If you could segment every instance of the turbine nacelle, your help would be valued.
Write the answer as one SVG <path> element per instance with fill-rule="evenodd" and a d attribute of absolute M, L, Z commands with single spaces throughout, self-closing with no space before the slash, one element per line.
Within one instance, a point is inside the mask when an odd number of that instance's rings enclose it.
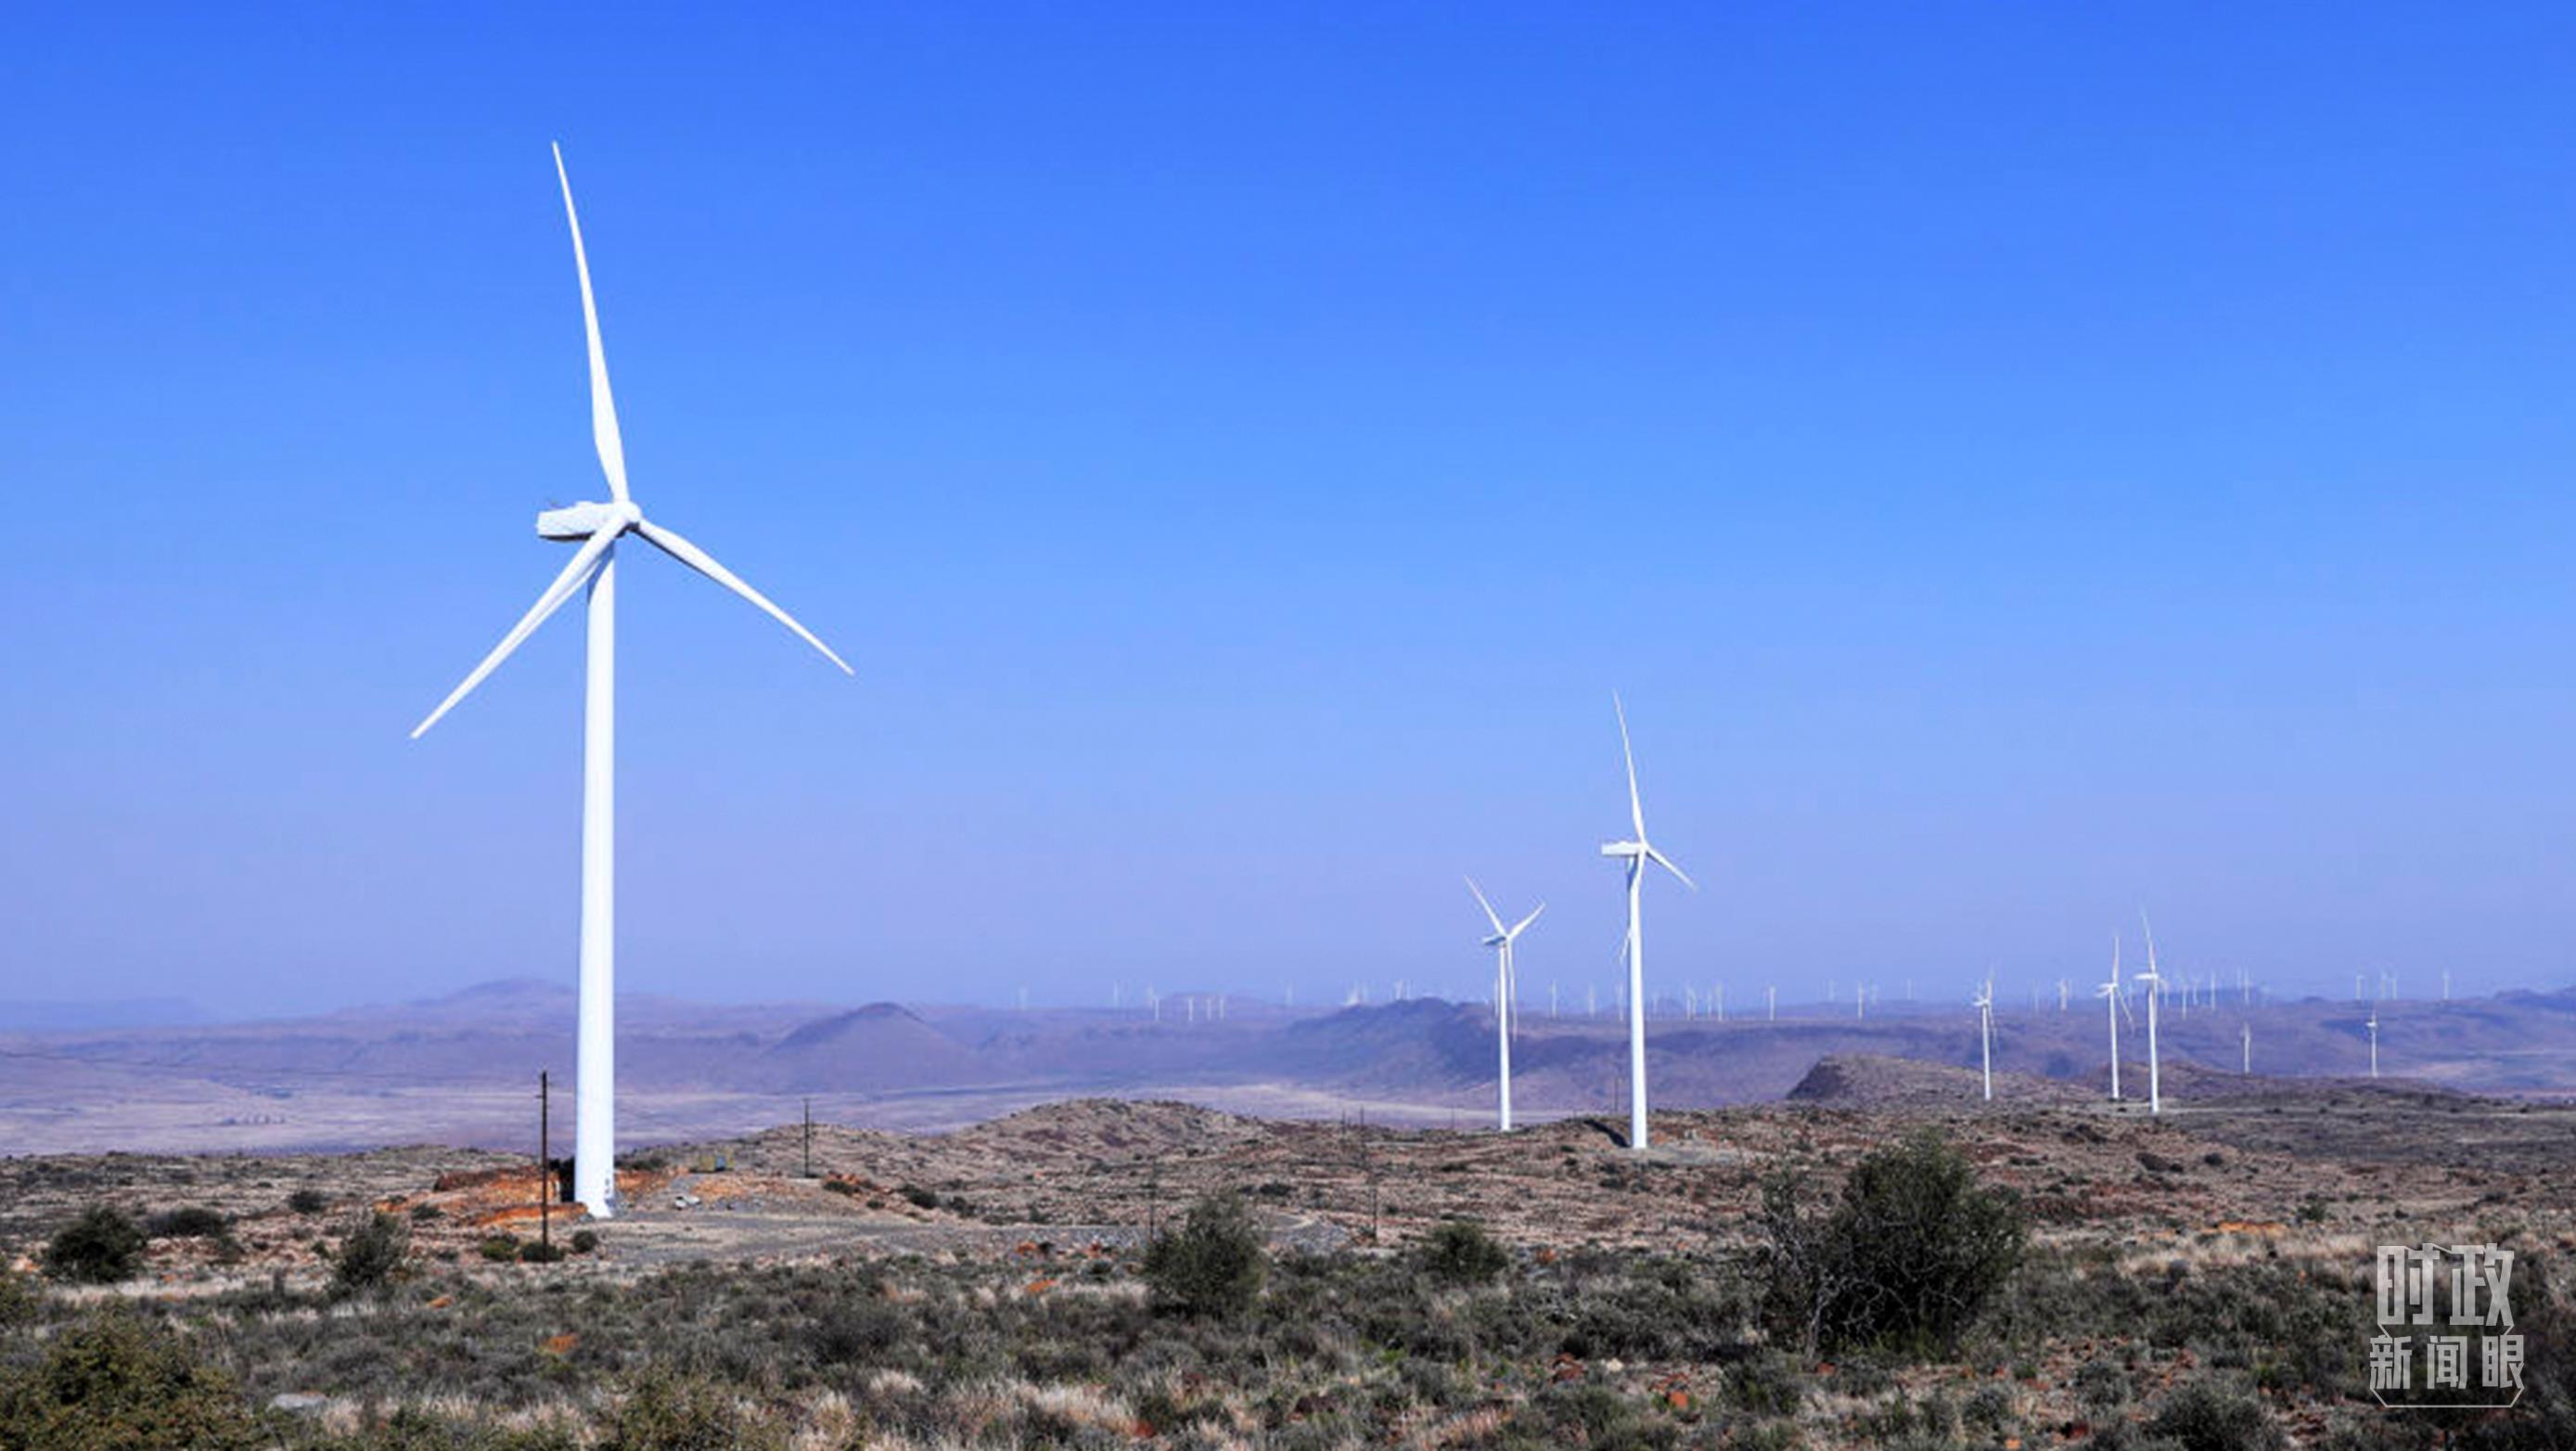
<path fill-rule="evenodd" d="M 1599 849 L 1603 857 L 1630 859 L 1641 858 L 1647 855 L 1649 849 L 1644 843 L 1631 841 L 1603 843 Z"/>
<path fill-rule="evenodd" d="M 542 538 L 565 541 L 585 539 L 600 533 L 619 533 L 641 522 L 643 517 L 639 508 L 630 502 L 607 503 L 586 501 L 563 508 L 544 511 L 537 516 L 536 531 Z"/>

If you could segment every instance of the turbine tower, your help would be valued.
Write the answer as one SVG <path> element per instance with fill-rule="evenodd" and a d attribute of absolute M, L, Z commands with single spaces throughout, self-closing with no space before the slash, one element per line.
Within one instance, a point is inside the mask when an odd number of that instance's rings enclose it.
<path fill-rule="evenodd" d="M 2163 989 L 2164 981 L 2158 968 L 2151 926 L 2142 910 L 2142 918 L 2149 957 L 2149 970 L 2137 975 L 2137 980 L 2148 985 L 2147 1000 L 2149 1004 L 2148 1026 L 2151 1103 L 2151 1114 L 2160 1114 L 2160 1066 L 2158 1052 L 2158 998 Z"/>
<path fill-rule="evenodd" d="M 1972 1004 L 1980 1012 L 1981 1046 L 1981 1066 L 1983 1081 L 1983 1096 L 1986 1101 L 1992 1101 L 1991 1053 L 1992 989 L 1990 980 L 1972 999 Z"/>
<path fill-rule="evenodd" d="M 614 804 L 615 544 L 631 532 L 764 611 L 848 674 L 849 666 L 793 618 L 687 539 L 649 520 L 631 499 L 583 240 L 558 145 L 554 156 L 570 229 L 586 329 L 594 443 L 612 498 L 540 513 L 536 532 L 546 540 L 582 541 L 570 561 L 505 637 L 411 733 L 416 740 L 475 688 L 576 592 L 588 588 L 576 1098 L 575 1197 L 596 1217 L 614 1214 Z"/>
<path fill-rule="evenodd" d="M 1514 954 L 1516 939 L 1544 912 L 1544 902 L 1517 923 L 1506 927 L 1471 877 L 1466 881 L 1494 931 L 1482 944 L 1497 949 L 1495 995 L 1498 1050 L 1498 1128 L 1507 1133 L 1512 1127 L 1510 1046 L 1512 1022 L 1517 1012 L 1517 982 Z"/>
<path fill-rule="evenodd" d="M 2370 1056 L 2370 1076 L 2375 1080 L 2380 1076 L 2378 1043 L 2380 1025 L 2377 1007 L 2374 1005 L 2370 1016 L 2366 1024 L 2369 1034 Z"/>
<path fill-rule="evenodd" d="M 2126 1006 L 2119 973 L 2120 955 L 2120 937 L 2115 931 L 2114 954 L 2109 980 L 2096 988 L 2096 995 L 2106 1000 L 2106 1012 L 2109 1022 L 2110 1056 L 2110 1098 L 2118 1102 L 2122 1096 L 2120 1082 L 2119 1019 Z"/>
<path fill-rule="evenodd" d="M 1631 1149 L 1643 1152 L 1648 1146 L 1644 995 L 1640 911 L 1641 885 L 1648 862 L 1662 866 L 1695 893 L 1696 887 L 1684 872 L 1650 843 L 1645 828 L 1632 748 L 1624 718 L 1624 706 L 1614 692 L 1614 710 L 1618 716 L 1631 799 L 1634 839 L 1605 843 L 1599 848 L 1602 856 L 1622 859 L 1626 865 L 1627 927 L 1624 945 L 1627 962 L 1630 1037 Z"/>

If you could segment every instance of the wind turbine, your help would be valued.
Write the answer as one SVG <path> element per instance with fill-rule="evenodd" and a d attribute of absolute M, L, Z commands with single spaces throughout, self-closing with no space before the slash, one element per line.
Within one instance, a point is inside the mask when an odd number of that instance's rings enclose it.
<path fill-rule="evenodd" d="M 748 601 L 816 649 L 847 674 L 851 668 L 805 627 L 690 541 L 647 518 L 631 498 L 584 246 L 559 146 L 553 153 L 570 229 L 585 321 L 594 446 L 612 495 L 609 502 L 585 502 L 539 514 L 536 532 L 545 539 L 583 543 L 518 624 L 411 733 L 416 740 L 483 681 L 551 615 L 587 586 L 587 635 L 576 1099 L 575 1196 L 595 1217 L 614 1214 L 614 806 L 615 544 L 633 534 Z"/>
<path fill-rule="evenodd" d="M 2241 1051 L 2242 1055 L 2240 1072 L 2250 1077 L 2250 1051 L 2251 1033 L 2250 1020 L 2241 1024 Z"/>
<path fill-rule="evenodd" d="M 2113 1101 L 2121 1100 L 2119 1038 L 2119 1018 L 2126 1008 L 2120 975 L 2120 937 L 2115 931 L 2113 963 L 2108 981 L 2096 987 L 2096 995 L 2106 1000 L 2106 1011 L 2109 1021 L 2110 1055 L 2110 1095 Z"/>
<path fill-rule="evenodd" d="M 1697 887 L 1680 868 L 1650 843 L 1644 826 L 1632 748 L 1624 718 L 1624 706 L 1614 692 L 1614 710 L 1618 716 L 1631 799 L 1634 839 L 1603 843 L 1600 854 L 1626 862 L 1627 928 L 1625 941 L 1629 991 L 1631 1119 L 1630 1145 L 1636 1152 L 1648 1148 L 1644 991 L 1640 907 L 1642 881 L 1649 861 L 1662 867 L 1695 892 Z"/>
<path fill-rule="evenodd" d="M 1497 949 L 1497 965 L 1495 993 L 1498 1052 L 1498 1127 L 1507 1133 L 1512 1127 L 1510 1046 L 1512 1021 L 1517 1011 L 1517 982 L 1513 950 L 1517 937 L 1533 923 L 1544 910 L 1544 902 L 1517 923 L 1506 927 L 1472 878 L 1465 879 L 1492 926 L 1494 932 L 1482 944 Z"/>
<path fill-rule="evenodd" d="M 2151 1114 L 2160 1114 L 2160 1066 L 2158 1052 L 2158 998 L 2165 982 L 2158 968 L 2151 926 L 2143 909 L 2141 914 L 2149 957 L 2149 970 L 2136 976 L 2138 981 L 2149 984 L 2147 998 L 2149 1005 L 2148 1025 L 2151 1104 Z"/>
<path fill-rule="evenodd" d="M 1979 1010 L 1981 1034 L 1981 1064 L 1983 1080 L 1983 1095 L 1986 1101 L 1992 1101 L 1991 1053 L 1992 987 L 1989 980 L 1972 999 L 1972 1005 Z"/>
<path fill-rule="evenodd" d="M 2377 1008 L 2375 1004 L 2366 1025 L 2369 1033 L 2370 1053 L 2370 1075 L 2374 1080 L 2380 1076 L 2378 1046 L 2380 1025 Z"/>

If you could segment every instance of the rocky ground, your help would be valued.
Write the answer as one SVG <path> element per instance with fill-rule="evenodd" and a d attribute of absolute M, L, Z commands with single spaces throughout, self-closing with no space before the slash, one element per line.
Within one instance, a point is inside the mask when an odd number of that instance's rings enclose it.
<path fill-rule="evenodd" d="M 630 1156 L 613 1222 L 556 1207 L 547 1229 L 558 1244 L 587 1229 L 598 1245 L 555 1265 L 486 1258 L 495 1236 L 536 1237 L 538 1177 L 525 1159 L 479 1151 L 404 1149 L 343 1156 L 58 1156 L 0 1161 L 0 1249 L 32 1269 L 48 1234 L 90 1204 L 113 1204 L 140 1218 L 201 1205 L 227 1217 L 227 1236 L 154 1240 L 145 1275 L 114 1290 L 59 1293 L 174 1302 L 260 1290 L 327 1297 L 332 1246 L 356 1214 L 379 1209 L 404 1221 L 417 1274 L 507 1297 L 548 1284 L 647 1287 L 694 1264 L 783 1273 L 872 1262 L 990 1267 L 1006 1280 L 1131 1274 L 1143 1238 L 1213 1190 L 1245 1195 L 1277 1250 L 1334 1259 L 1405 1254 L 1443 1220 L 1475 1219 L 1532 1267 L 1612 1253 L 1644 1266 L 1677 1255 L 1719 1266 L 1752 1254 L 1764 1181 L 1786 1171 L 1830 1190 L 1857 1157 L 1927 1123 L 1953 1139 L 1989 1181 L 2016 1189 L 2031 1213 L 2033 1254 L 2110 1304 L 2141 1286 L 2283 1274 L 2343 1311 L 2365 1311 L 2375 1245 L 2510 1240 L 2544 1260 L 2576 1248 L 2576 1110 L 2485 1099 L 2399 1083 L 2182 1082 L 2162 1115 L 2008 1075 L 1988 1105 L 1972 1072 L 1883 1060 L 1827 1060 L 1788 1104 L 1655 1116 L 1653 1149 L 1630 1153 L 1620 1123 L 1577 1117 L 1509 1134 L 1241 1118 L 1183 1104 L 1090 1100 L 1051 1104 L 943 1135 L 914 1135 L 823 1125 L 664 1147 Z M 1873 1444 L 1853 1430 L 1894 1396 L 1918 1398 L 2004 1376 L 2016 1426 L 2079 1442 L 2102 1411 L 2084 1397 L 2085 1367 L 2113 1359 L 2138 1380 L 2134 1406 L 2206 1369 L 2186 1323 L 2160 1348 L 2146 1325 L 2109 1318 L 2026 1325 L 2006 1365 L 1903 1365 L 1850 1387 L 1811 1366 L 1795 1419 L 1813 1445 Z M 1722 1363 L 1574 1360 L 1576 1376 L 1640 1396 L 1726 1396 Z M 2277 1422 L 2295 1441 L 2320 1442 L 2384 1411 L 2310 1388 L 2278 1391 Z"/>

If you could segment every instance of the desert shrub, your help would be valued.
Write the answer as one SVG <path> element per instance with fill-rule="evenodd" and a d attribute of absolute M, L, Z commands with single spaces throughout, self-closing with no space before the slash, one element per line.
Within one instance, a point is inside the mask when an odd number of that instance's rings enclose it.
<path fill-rule="evenodd" d="M 500 1263 L 514 1262 L 518 1259 L 520 1242 L 515 1234 L 503 1232 L 487 1236 L 478 1244 L 478 1252 L 485 1260 Z"/>
<path fill-rule="evenodd" d="M 1640 1403 L 1603 1385 L 1553 1386 L 1536 1396 L 1506 1424 L 1521 1434 L 1512 1438 L 1516 1443 L 1551 1446 L 1580 1446 L 1634 1451 L 1674 1445 L 1677 1430 L 1669 1422 L 1648 1420 L 1641 1414 Z"/>
<path fill-rule="evenodd" d="M 229 1218 L 219 1211 L 207 1206 L 188 1206 L 153 1215 L 146 1223 L 147 1233 L 153 1238 L 220 1238 L 230 1230 Z"/>
<path fill-rule="evenodd" d="M 289 1209 L 294 1213 L 307 1215 L 320 1213 L 329 1207 L 330 1200 L 320 1190 L 307 1187 L 299 1189 L 290 1194 L 286 1202 Z"/>
<path fill-rule="evenodd" d="M 439 1205 L 428 1203 L 419 1203 L 411 1206 L 408 1212 L 410 1219 L 415 1223 L 429 1223 L 441 1220 L 446 1216 Z"/>
<path fill-rule="evenodd" d="M 89 1208 L 52 1238 L 45 1254 L 46 1271 L 56 1278 L 79 1283 L 111 1283 L 129 1278 L 140 1270 L 147 1241 L 144 1231 L 123 1213 L 110 1206 L 100 1205 Z"/>
<path fill-rule="evenodd" d="M 2096 1358 L 2079 1367 L 2071 1382 L 2080 1404 L 2097 1413 L 2125 1406 L 2132 1397 L 2134 1376 L 2128 1369 L 2108 1359 Z"/>
<path fill-rule="evenodd" d="M 33 1320 L 41 1307 L 40 1291 L 28 1278 L 0 1264 L 0 1331 Z"/>
<path fill-rule="evenodd" d="M 1422 1253 L 1423 1268 L 1437 1281 L 1455 1285 L 1489 1282 L 1509 1267 L 1509 1256 L 1478 1221 L 1454 1218 L 1437 1225 L 1426 1239 Z"/>
<path fill-rule="evenodd" d="M 816 1319 L 808 1342 L 818 1361 L 826 1365 L 864 1364 L 880 1360 L 902 1340 L 906 1328 L 904 1317 L 895 1307 L 877 1299 L 844 1298 L 826 1307 Z"/>
<path fill-rule="evenodd" d="M 2017 1196 L 2008 1189 L 1983 1185 L 1970 1162 L 1935 1131 L 1926 1128 L 1855 1163 L 1840 1201 L 1827 1213 L 1802 1205 L 1803 1181 L 1792 1172 L 1773 1177 L 1764 1187 L 1757 1223 L 1763 1236 L 1764 1314 L 1775 1333 L 1790 1337 L 1811 1353 L 1867 1345 L 1918 1353 L 1952 1345 L 1994 1297 L 2019 1262 L 2027 1225 Z"/>
<path fill-rule="evenodd" d="M 575 1231 L 570 1240 L 570 1247 L 574 1254 L 588 1254 L 597 1249 L 600 1243 L 600 1236 L 594 1231 L 587 1229 Z"/>
<path fill-rule="evenodd" d="M 935 1192 L 917 1185 L 907 1184 L 898 1188 L 898 1194 L 908 1202 L 918 1208 L 926 1210 L 938 1208 L 941 1201 Z"/>
<path fill-rule="evenodd" d="M 1145 1257 L 1144 1274 L 1157 1304 L 1193 1316 L 1224 1319 L 1247 1310 L 1257 1301 L 1268 1265 L 1263 1237 L 1240 1198 L 1220 1192 L 1198 1200 L 1191 1208 L 1182 1227 L 1156 1238 Z"/>
<path fill-rule="evenodd" d="M 563 1249 L 548 1242 L 541 1240 L 523 1243 L 519 1248 L 518 1260 L 523 1263 L 551 1263 L 559 1261 L 567 1256 Z"/>
<path fill-rule="evenodd" d="M 551 1428 L 519 1430 L 450 1419 L 408 1404 L 370 1423 L 363 1423 L 350 1436 L 291 1443 L 303 1451 L 579 1451 L 579 1444 L 569 1432 Z"/>
<path fill-rule="evenodd" d="M 2152 1435 L 2170 1440 L 2184 1451 L 2277 1451 L 2286 1444 L 2284 1435 L 2258 1398 L 2248 1394 L 2203 1380 L 2188 1384 L 2158 1402 L 2145 1428 Z"/>
<path fill-rule="evenodd" d="M 732 1392 L 702 1378 L 651 1372 L 633 1381 L 609 1418 L 602 1451 L 726 1451 L 777 1445 L 779 1440 L 769 1428 L 738 1412 Z"/>
<path fill-rule="evenodd" d="M 2485 1451 L 2558 1451 L 2576 1444 L 2576 1302 L 2570 1299 L 2564 1254 L 2536 1252 L 2525 1246 L 2517 1260 L 2510 1293 L 2515 1312 L 2514 1329 L 2525 1338 L 2524 1392 L 2514 1412 L 2500 1418 L 2479 1420 L 2449 1444 Z"/>
<path fill-rule="evenodd" d="M 1806 1390 L 1803 1370 L 1781 1352 L 1772 1351 L 1750 1356 L 1726 1371 L 1722 1391 L 1727 1404 L 1759 1417 L 1788 1417 L 1796 1415 L 1804 1399 Z"/>
<path fill-rule="evenodd" d="M 0 1446 L 42 1448 L 48 1451 L 124 1451 L 147 1447 L 186 1447 L 196 1451 L 245 1451 L 270 1445 L 231 1379 L 220 1370 L 200 1362 L 176 1339 L 124 1313 L 112 1313 L 74 1326 L 51 1341 L 41 1362 L 0 1379 Z"/>
<path fill-rule="evenodd" d="M 384 1212 L 371 1212 L 353 1221 L 344 1235 L 334 1260 L 334 1284 L 343 1291 L 372 1290 L 390 1282 L 400 1271 L 408 1249 L 408 1233 L 404 1221 Z"/>

